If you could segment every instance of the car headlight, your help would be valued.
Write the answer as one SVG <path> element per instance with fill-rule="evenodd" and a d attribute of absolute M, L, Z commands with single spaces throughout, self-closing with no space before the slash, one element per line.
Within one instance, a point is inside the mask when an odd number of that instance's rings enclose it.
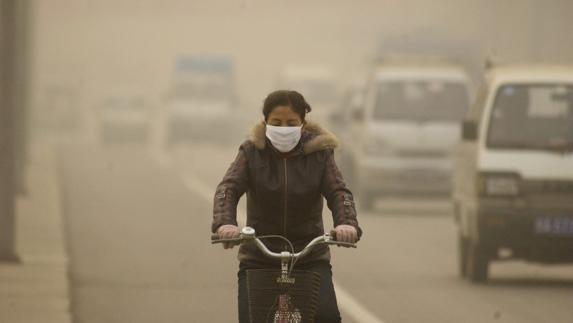
<path fill-rule="evenodd" d="M 480 173 L 479 177 L 479 191 L 481 195 L 494 196 L 517 196 L 519 193 L 520 180 L 518 175 L 514 174 L 502 173 Z"/>

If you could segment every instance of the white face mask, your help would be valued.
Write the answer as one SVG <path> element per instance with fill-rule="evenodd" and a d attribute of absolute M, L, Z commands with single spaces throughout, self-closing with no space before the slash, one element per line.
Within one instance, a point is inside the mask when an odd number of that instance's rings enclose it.
<path fill-rule="evenodd" d="M 294 127 L 285 127 L 266 125 L 266 136 L 270 141 L 275 148 L 281 152 L 285 153 L 291 151 L 297 145 L 300 140 L 301 136 L 301 132 L 302 126 Z"/>

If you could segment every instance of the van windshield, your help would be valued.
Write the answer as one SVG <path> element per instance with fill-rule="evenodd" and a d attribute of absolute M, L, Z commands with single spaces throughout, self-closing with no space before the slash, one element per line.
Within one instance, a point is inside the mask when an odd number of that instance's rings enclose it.
<path fill-rule="evenodd" d="M 394 120 L 431 121 L 461 121 L 469 103 L 467 87 L 464 83 L 458 82 L 434 80 L 424 80 L 422 81 L 404 81 L 384 82 L 379 85 L 376 98 L 376 103 L 373 115 L 375 119 Z"/>
<path fill-rule="evenodd" d="M 497 148 L 538 149 L 564 152 L 573 150 L 573 84 L 551 84 L 527 85 L 521 84 L 519 85 L 505 85 L 497 91 L 491 116 L 487 143 L 488 147 Z"/>

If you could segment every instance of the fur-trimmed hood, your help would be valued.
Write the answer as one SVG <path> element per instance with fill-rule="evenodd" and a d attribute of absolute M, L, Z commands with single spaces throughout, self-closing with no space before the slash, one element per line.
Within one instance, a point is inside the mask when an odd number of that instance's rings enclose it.
<path fill-rule="evenodd" d="M 336 149 L 339 145 L 338 139 L 336 137 L 333 133 L 322 127 L 317 123 L 308 120 L 303 127 L 301 136 L 302 148 L 304 154 L 309 154 L 314 152 L 332 149 Z M 265 149 L 267 143 L 266 134 L 266 125 L 264 121 L 261 121 L 252 128 L 249 139 L 254 145 L 256 149 L 261 150 Z"/>

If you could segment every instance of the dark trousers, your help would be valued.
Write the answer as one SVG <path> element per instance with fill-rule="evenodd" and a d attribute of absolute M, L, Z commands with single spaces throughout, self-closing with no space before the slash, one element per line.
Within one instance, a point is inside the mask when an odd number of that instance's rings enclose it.
<path fill-rule="evenodd" d="M 340 323 L 341 319 L 337 304 L 335 292 L 332 280 L 332 274 L 330 262 L 321 261 L 308 264 L 299 265 L 295 266 L 295 269 L 312 271 L 320 274 L 321 279 L 320 281 L 319 302 L 315 318 L 315 323 Z M 246 269 L 259 269 L 262 267 L 249 267 L 241 262 L 238 274 L 238 295 L 239 323 L 250 323 L 249 318 L 249 309 L 247 293 Z"/>

